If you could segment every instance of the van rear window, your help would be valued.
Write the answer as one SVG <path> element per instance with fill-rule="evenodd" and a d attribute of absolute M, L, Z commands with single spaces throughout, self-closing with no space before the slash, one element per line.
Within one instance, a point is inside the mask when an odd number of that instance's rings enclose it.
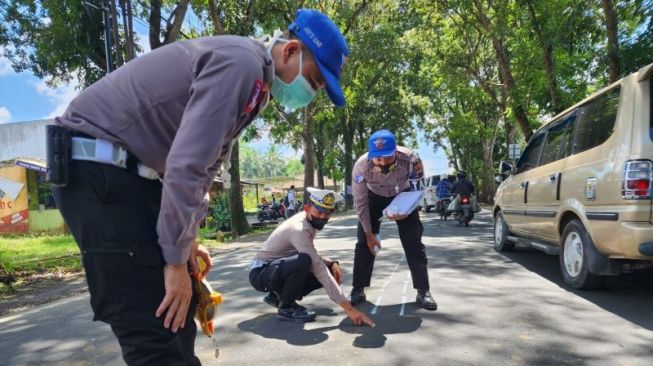
<path fill-rule="evenodd" d="M 620 88 L 617 87 L 605 93 L 590 101 L 582 107 L 582 112 L 577 123 L 574 141 L 573 153 L 576 154 L 602 144 L 612 134 L 616 120 L 619 102 Z"/>

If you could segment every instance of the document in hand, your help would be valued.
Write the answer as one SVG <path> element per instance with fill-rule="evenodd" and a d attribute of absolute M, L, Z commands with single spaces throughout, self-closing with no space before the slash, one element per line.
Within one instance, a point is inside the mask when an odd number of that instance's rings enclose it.
<path fill-rule="evenodd" d="M 397 195 L 387 207 L 383 211 L 384 216 L 387 217 L 391 215 L 406 215 L 411 213 L 418 205 L 423 195 L 423 191 L 411 191 L 409 192 L 403 192 Z"/>

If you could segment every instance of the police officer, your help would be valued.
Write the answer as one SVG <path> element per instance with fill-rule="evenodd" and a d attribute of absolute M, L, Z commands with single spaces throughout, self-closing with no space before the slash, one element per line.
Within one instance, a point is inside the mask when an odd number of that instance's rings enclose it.
<path fill-rule="evenodd" d="M 338 262 L 319 255 L 314 244 L 315 234 L 324 227 L 335 209 L 337 195 L 332 191 L 308 187 L 309 201 L 304 207 L 304 211 L 297 214 L 275 229 L 251 263 L 249 278 L 251 284 L 256 290 L 269 293 L 264 298 L 265 302 L 277 308 L 277 317 L 284 320 L 307 322 L 315 320 L 316 312 L 296 303 L 315 289 L 323 288 L 331 300 L 340 305 L 346 312 L 349 318 L 357 325 L 367 324 L 374 327 L 373 322 L 364 314 L 353 307 L 346 298 L 340 286 L 342 279 L 342 273 Z"/>
<path fill-rule="evenodd" d="M 209 37 L 174 43 L 157 49 L 128 63 L 86 89 L 73 100 L 63 115 L 55 119 L 55 124 L 70 131 L 72 155 L 68 168 L 67 185 L 53 188 L 57 205 L 81 250 L 95 319 L 108 323 L 119 341 L 126 364 L 179 365 L 200 364 L 194 353 L 196 330 L 193 318 L 197 297 L 192 290 L 188 264 L 197 273 L 197 255 L 210 262 L 208 252 L 193 241 L 207 204 L 203 199 L 221 164 L 229 161 L 231 143 L 265 106 L 270 94 L 284 107 L 297 108 L 307 105 L 319 90 L 325 88 L 334 105 L 341 106 L 345 101 L 339 82 L 340 72 L 348 53 L 346 41 L 334 23 L 321 12 L 301 9 L 286 33 L 276 32 L 268 44 L 248 38 L 232 36 Z"/>
<path fill-rule="evenodd" d="M 359 220 L 354 262 L 353 285 L 350 297 L 351 304 L 356 305 L 367 300 L 363 289 L 370 285 L 376 251 L 374 247 L 381 246 L 376 236 L 379 232 L 383 209 L 387 207 L 398 193 L 408 190 L 412 179 L 416 180 L 423 178 L 423 168 L 421 160 L 411 149 L 396 145 L 395 137 L 390 131 L 381 130 L 372 134 L 368 142 L 368 152 L 358 159 L 353 169 L 353 194 Z M 437 305 L 430 293 L 425 247 L 421 240 L 423 229 L 417 209 L 407 215 L 400 215 L 389 217 L 397 223 L 400 238 L 411 274 L 414 287 L 417 291 L 416 303 L 428 310 L 437 310 Z"/>

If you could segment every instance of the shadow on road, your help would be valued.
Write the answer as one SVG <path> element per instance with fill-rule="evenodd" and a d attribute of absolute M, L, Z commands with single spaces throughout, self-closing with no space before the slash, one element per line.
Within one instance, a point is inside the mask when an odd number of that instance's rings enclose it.
<path fill-rule="evenodd" d="M 427 315 L 435 316 L 437 313 L 420 314 L 416 316 L 415 311 L 421 309 L 414 304 L 405 304 L 404 315 L 399 315 L 401 310 L 402 304 L 397 305 L 379 306 L 377 309 L 377 315 L 372 316 L 376 324 L 374 328 L 363 326 L 357 326 L 348 318 L 343 319 L 339 325 L 338 328 L 344 332 L 358 335 L 353 342 L 353 347 L 364 348 L 380 348 L 385 345 L 387 339 L 386 335 L 393 334 L 400 334 L 413 333 L 419 329 L 423 321 L 422 316 Z M 362 311 L 368 314 L 374 305 L 366 301 L 366 303 L 356 307 Z"/>
<path fill-rule="evenodd" d="M 640 271 L 607 278 L 604 286 L 596 291 L 573 290 L 565 285 L 559 268 L 558 256 L 547 255 L 537 250 L 518 246 L 515 251 L 501 254 L 531 271 L 547 279 L 565 290 L 583 298 L 612 313 L 649 330 L 653 330 L 653 317 L 650 310 L 653 306 L 653 270 Z"/>
<path fill-rule="evenodd" d="M 300 346 L 316 345 L 325 341 L 329 338 L 328 332 L 338 329 L 346 333 L 358 335 L 352 345 L 359 348 L 382 348 L 386 343 L 386 335 L 410 333 L 417 331 L 423 322 L 422 315 L 437 316 L 433 313 L 416 315 L 415 311 L 422 310 L 414 304 L 405 304 L 404 315 L 398 315 L 401 310 L 401 305 L 381 306 L 377 308 L 377 315 L 373 316 L 377 327 L 356 326 L 348 317 L 344 317 L 338 326 L 329 326 L 314 328 L 309 327 L 314 323 L 296 323 L 277 319 L 275 313 L 267 313 L 239 323 L 238 327 L 241 331 L 253 333 L 265 338 L 285 340 L 288 344 Z M 321 308 L 316 310 L 318 317 L 338 315 L 331 309 Z M 359 306 L 358 309 L 368 314 L 374 305 L 368 302 Z"/>
<path fill-rule="evenodd" d="M 285 340 L 288 344 L 300 346 L 309 346 L 318 344 L 326 341 L 329 337 L 327 332 L 339 328 L 335 326 L 331 326 L 315 328 L 307 328 L 307 323 L 287 321 L 278 319 L 275 313 L 267 313 L 239 323 L 238 327 L 241 331 L 253 333 L 265 338 Z M 318 314 L 318 316 L 336 316 L 336 313 L 331 309 L 324 308 L 314 309 Z M 308 322 L 308 327 L 312 324 Z"/>

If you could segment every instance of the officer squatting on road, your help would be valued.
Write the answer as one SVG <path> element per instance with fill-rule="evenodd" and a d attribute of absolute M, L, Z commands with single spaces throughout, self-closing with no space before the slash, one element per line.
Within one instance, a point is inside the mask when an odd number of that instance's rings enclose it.
<path fill-rule="evenodd" d="M 376 236 L 379 232 L 383 211 L 399 193 L 410 190 L 410 180 L 417 180 L 423 178 L 423 168 L 421 160 L 412 150 L 402 146 L 397 146 L 395 137 L 390 131 L 380 130 L 371 135 L 368 142 L 368 152 L 359 158 L 353 167 L 353 195 L 359 220 L 354 262 L 353 286 L 349 300 L 354 306 L 367 300 L 363 288 L 370 286 L 376 252 L 376 247 L 380 247 L 380 243 Z M 419 218 L 418 210 L 416 208 L 411 214 L 392 216 L 388 218 L 397 222 L 400 238 L 411 274 L 413 286 L 417 291 L 416 302 L 426 310 L 437 310 L 437 305 L 430 293 L 425 247 L 422 242 L 423 226 Z"/>
<path fill-rule="evenodd" d="M 198 226 L 206 211 L 205 195 L 221 164 L 229 161 L 231 143 L 265 107 L 270 94 L 286 107 L 297 108 L 307 105 L 319 90 L 325 88 L 334 105 L 343 106 L 345 100 L 339 81 L 343 64 L 349 54 L 344 36 L 328 17 L 317 11 L 301 9 L 285 34 L 277 31 L 267 44 L 246 37 L 226 36 L 200 38 L 167 45 L 131 61 L 83 91 L 55 121 L 55 126 L 48 126 L 48 168 L 56 202 L 81 251 L 95 320 L 108 323 L 119 342 L 125 362 L 130 365 L 196 365 L 200 363 L 194 352 L 196 326 L 193 320 L 197 299 L 192 289 L 188 265 L 198 273 L 195 257 L 200 256 L 210 265 L 209 253 L 195 242 Z"/>
<path fill-rule="evenodd" d="M 250 283 L 256 290 L 269 293 L 262 299 L 267 303 L 278 308 L 277 317 L 281 319 L 305 322 L 316 320 L 316 312 L 301 306 L 296 302 L 316 289 L 323 288 L 332 301 L 340 305 L 355 324 L 375 326 L 371 319 L 353 307 L 346 298 L 340 286 L 342 279 L 342 273 L 338 262 L 324 256 L 320 256 L 315 246 L 315 237 L 318 231 L 322 229 L 335 209 L 336 201 L 342 197 L 329 190 L 324 190 L 308 187 L 309 199 L 303 211 L 297 214 L 276 228 L 263 245 L 251 263 L 249 277 Z"/>

